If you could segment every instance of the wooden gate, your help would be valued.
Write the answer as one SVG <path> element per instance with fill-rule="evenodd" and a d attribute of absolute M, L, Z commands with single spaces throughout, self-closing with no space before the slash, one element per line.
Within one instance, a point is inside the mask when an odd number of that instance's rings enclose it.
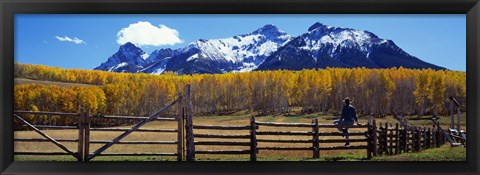
<path fill-rule="evenodd" d="M 53 116 L 68 117 L 72 117 L 77 118 L 77 122 L 81 117 L 83 110 L 78 113 L 71 113 L 53 112 L 31 111 L 22 111 L 16 110 L 13 115 L 16 120 L 22 124 L 21 128 L 22 127 L 26 127 L 34 131 L 43 137 L 43 139 L 27 138 L 15 138 L 13 142 L 50 142 L 52 143 L 64 151 L 65 152 L 14 152 L 14 155 L 70 155 L 74 157 L 79 161 L 82 161 L 82 151 L 81 147 L 75 152 L 67 147 L 60 142 L 78 142 L 78 146 L 82 144 L 80 139 L 55 139 L 43 132 L 42 129 L 75 129 L 78 127 L 72 126 L 62 126 L 40 125 L 36 125 L 32 124 L 26 120 L 21 116 L 26 115 L 34 115 L 34 117 L 47 116 L 47 118 L 51 118 Z"/>
<path fill-rule="evenodd" d="M 185 139 L 184 130 L 192 127 L 191 126 L 192 105 L 190 99 L 190 86 L 187 85 L 186 95 L 179 93 L 178 98 L 163 108 L 147 117 L 131 116 L 117 116 L 96 114 L 92 116 L 89 111 L 82 108 L 81 107 L 79 113 L 72 113 L 33 111 L 14 111 L 14 115 L 15 119 L 22 123 L 22 127 L 28 127 L 46 139 L 22 138 L 17 138 L 13 141 L 20 142 L 51 142 L 63 150 L 65 152 L 15 152 L 14 155 L 70 155 L 74 157 L 79 161 L 89 161 L 98 156 L 176 156 L 178 161 L 183 161 L 186 150 L 184 142 Z M 116 144 L 126 144 L 139 145 L 143 144 L 156 145 L 177 145 L 177 152 L 147 153 L 143 152 L 129 153 L 104 153 L 107 149 Z M 33 125 L 19 115 L 36 115 L 34 116 L 44 115 L 48 116 L 75 117 L 78 124 L 79 125 L 75 126 Z M 177 140 L 173 141 L 121 141 L 133 132 L 162 133 L 177 133 Z M 139 122 L 130 128 L 114 128 L 110 127 L 100 128 L 91 127 L 92 121 L 97 119 L 120 120 L 139 120 Z M 78 129 L 78 139 L 55 139 L 43 132 L 42 129 Z M 141 129 L 139 128 L 151 121 L 177 121 L 177 129 Z M 112 140 L 91 140 L 90 135 L 96 131 L 101 131 L 124 132 Z M 176 106 L 178 112 L 176 117 L 159 117 L 162 113 Z M 76 151 L 72 151 L 60 142 L 76 142 L 78 146 Z M 91 144 L 105 144 L 91 153 L 90 150 Z M 185 120 L 187 122 L 185 127 Z"/>

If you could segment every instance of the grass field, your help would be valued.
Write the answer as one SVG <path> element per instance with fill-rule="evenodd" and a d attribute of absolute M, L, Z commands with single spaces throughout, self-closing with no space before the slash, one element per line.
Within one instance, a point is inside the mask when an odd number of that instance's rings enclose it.
<path fill-rule="evenodd" d="M 375 157 L 370 160 L 375 161 L 466 161 L 466 148 L 462 147 L 463 146 L 456 147 L 452 147 L 447 144 L 439 148 L 435 148 L 422 151 L 418 153 L 408 153 L 392 156 L 383 156 Z"/>
<path fill-rule="evenodd" d="M 258 160 L 279 161 L 353 161 L 366 160 L 366 150 L 350 150 L 320 151 L 320 159 L 311 159 L 312 151 L 269 151 L 261 150 L 258 155 Z M 442 147 L 443 148 L 427 150 L 420 153 L 406 154 L 388 157 L 377 157 L 371 160 L 385 161 L 389 160 L 465 160 L 465 149 Z M 240 112 L 223 116 L 194 116 L 194 125 L 249 125 L 249 117 L 253 114 L 246 111 Z M 336 117 L 332 116 L 325 116 L 314 113 L 312 114 L 281 116 L 257 116 L 256 121 L 275 122 L 281 122 L 310 123 L 313 118 L 318 118 L 320 124 L 331 124 Z M 124 144 L 111 146 L 105 153 L 136 152 L 176 152 L 176 145 L 127 145 Z M 176 141 L 177 137 L 176 133 L 149 133 L 135 132 L 125 138 L 124 141 Z M 62 152 L 62 150 L 51 143 L 41 143 L 15 142 L 15 152 L 31 151 Z M 138 157 L 119 156 L 115 157 L 97 157 L 92 160 L 97 161 L 151 161 L 176 160 L 176 157 L 166 157 L 146 156 Z M 216 160 L 224 160 L 245 161 L 249 160 L 249 155 L 201 155 L 197 154 L 196 159 L 201 161 Z M 53 160 L 66 161 L 75 160 L 72 156 L 29 156 L 19 155 L 14 158 L 19 161 L 26 160 Z M 78 130 L 46 130 L 45 132 L 54 138 L 61 139 L 76 139 L 78 134 Z M 162 129 L 176 129 L 177 125 L 176 121 L 154 121 L 141 128 Z M 110 140 L 122 133 L 120 132 L 91 131 L 91 140 Z M 248 150 L 249 146 L 196 146 L 196 150 L 241 150 Z M 249 131 L 200 130 L 195 129 L 194 133 L 237 134 L 248 134 Z M 256 139 L 311 139 L 310 136 L 266 136 L 258 135 Z M 296 147 L 311 146 L 311 144 L 275 143 L 259 143 L 258 147 L 267 146 Z M 32 131 L 15 131 L 14 138 L 41 138 L 41 136 Z M 312 129 L 306 128 L 284 128 L 261 126 L 258 131 L 265 131 L 272 130 L 309 131 Z M 408 123 L 415 125 L 428 127 L 432 126 L 432 121 L 416 120 L 412 120 Z M 381 122 L 397 123 L 393 117 L 388 117 L 376 119 L 377 123 Z M 440 122 L 444 128 L 448 128 L 449 117 L 441 117 Z M 77 143 L 64 143 L 70 150 L 76 150 Z M 329 144 L 321 144 L 320 147 L 329 146 L 340 146 L 344 143 L 333 143 Z M 99 148 L 103 144 L 92 144 L 90 151 L 92 152 Z M 337 130 L 333 128 L 321 128 L 320 132 L 330 131 L 332 132 Z M 198 139 L 197 137 L 196 141 L 219 141 L 223 139 Z M 360 123 L 365 124 L 367 123 L 368 118 L 364 117 L 359 119 Z M 461 125 L 465 130 L 465 114 L 463 114 Z M 354 128 L 350 131 L 365 131 L 365 129 Z M 367 143 L 352 143 L 352 145 L 364 145 Z M 353 136 L 350 138 L 364 138 L 364 136 Z M 236 140 L 228 139 L 228 141 L 249 141 L 247 140 Z M 343 138 L 340 136 L 331 136 L 330 138 Z M 319 139 L 327 139 L 325 136 Z M 127 128 L 131 126 L 123 126 Z"/>
<path fill-rule="evenodd" d="M 57 82 L 52 81 L 36 80 L 24 78 L 15 78 L 14 80 L 14 84 L 16 85 L 29 84 L 33 84 L 50 85 L 57 85 L 57 86 L 66 88 L 72 86 L 97 86 L 95 85 L 85 84 L 75 83 Z"/>

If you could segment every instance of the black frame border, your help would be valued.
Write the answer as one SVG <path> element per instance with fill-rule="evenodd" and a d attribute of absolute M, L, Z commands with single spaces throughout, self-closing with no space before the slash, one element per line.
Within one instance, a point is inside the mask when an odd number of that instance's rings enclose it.
<path fill-rule="evenodd" d="M 479 150 L 480 134 L 478 128 L 480 124 L 478 119 L 480 98 L 478 83 L 480 79 L 479 74 L 480 66 L 479 62 L 480 34 L 480 3 L 476 0 L 438 0 L 434 2 L 423 0 L 392 0 L 388 1 L 376 0 L 265 0 L 258 1 L 250 0 L 196 0 L 87 0 L 0 0 L 0 12 L 1 16 L 0 25 L 0 80 L 3 84 L 0 88 L 0 110 L 1 114 L 0 123 L 0 174 L 199 174 L 318 174 L 426 174 L 466 174 L 470 175 L 480 174 L 479 167 L 480 158 Z M 469 129 L 466 162 L 254 162 L 106 162 L 13 162 L 13 130 L 12 126 L 13 102 L 14 14 L 161 14 L 170 14 L 466 14 L 467 46 L 467 101 L 468 105 L 467 114 L 467 125 Z"/>

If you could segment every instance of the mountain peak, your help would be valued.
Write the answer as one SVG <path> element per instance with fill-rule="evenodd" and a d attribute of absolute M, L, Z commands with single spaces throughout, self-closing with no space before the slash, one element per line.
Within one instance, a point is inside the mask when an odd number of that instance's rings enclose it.
<path fill-rule="evenodd" d="M 286 34 L 286 33 L 278 29 L 278 27 L 272 24 L 268 24 L 258 29 L 251 33 L 254 34 L 258 34 L 269 35 L 273 34 L 280 35 Z"/>
<path fill-rule="evenodd" d="M 311 31 L 321 28 L 327 28 L 328 26 L 323 24 L 319 22 L 317 22 L 315 23 L 307 29 L 309 30 L 307 31 Z"/>
<path fill-rule="evenodd" d="M 128 42 L 124 44 L 119 47 L 119 51 L 118 52 L 126 54 L 131 54 L 135 55 L 139 54 L 143 54 L 144 52 L 143 50 L 132 43 L 130 42 Z"/>
<path fill-rule="evenodd" d="M 120 49 L 123 49 L 121 48 L 126 49 L 131 49 L 138 48 L 139 50 L 139 47 L 138 47 L 134 44 L 130 42 L 126 42 L 126 43 L 120 46 Z"/>

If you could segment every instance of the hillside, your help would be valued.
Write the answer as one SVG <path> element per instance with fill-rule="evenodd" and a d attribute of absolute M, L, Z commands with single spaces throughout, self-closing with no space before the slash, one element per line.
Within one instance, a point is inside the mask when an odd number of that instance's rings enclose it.
<path fill-rule="evenodd" d="M 14 84 L 17 85 L 32 84 L 47 85 L 54 85 L 65 88 L 73 86 L 82 86 L 86 87 L 97 86 L 97 85 L 86 84 L 80 83 L 70 83 L 51 81 L 42 80 L 38 80 L 23 78 L 15 78 L 14 80 Z"/>

